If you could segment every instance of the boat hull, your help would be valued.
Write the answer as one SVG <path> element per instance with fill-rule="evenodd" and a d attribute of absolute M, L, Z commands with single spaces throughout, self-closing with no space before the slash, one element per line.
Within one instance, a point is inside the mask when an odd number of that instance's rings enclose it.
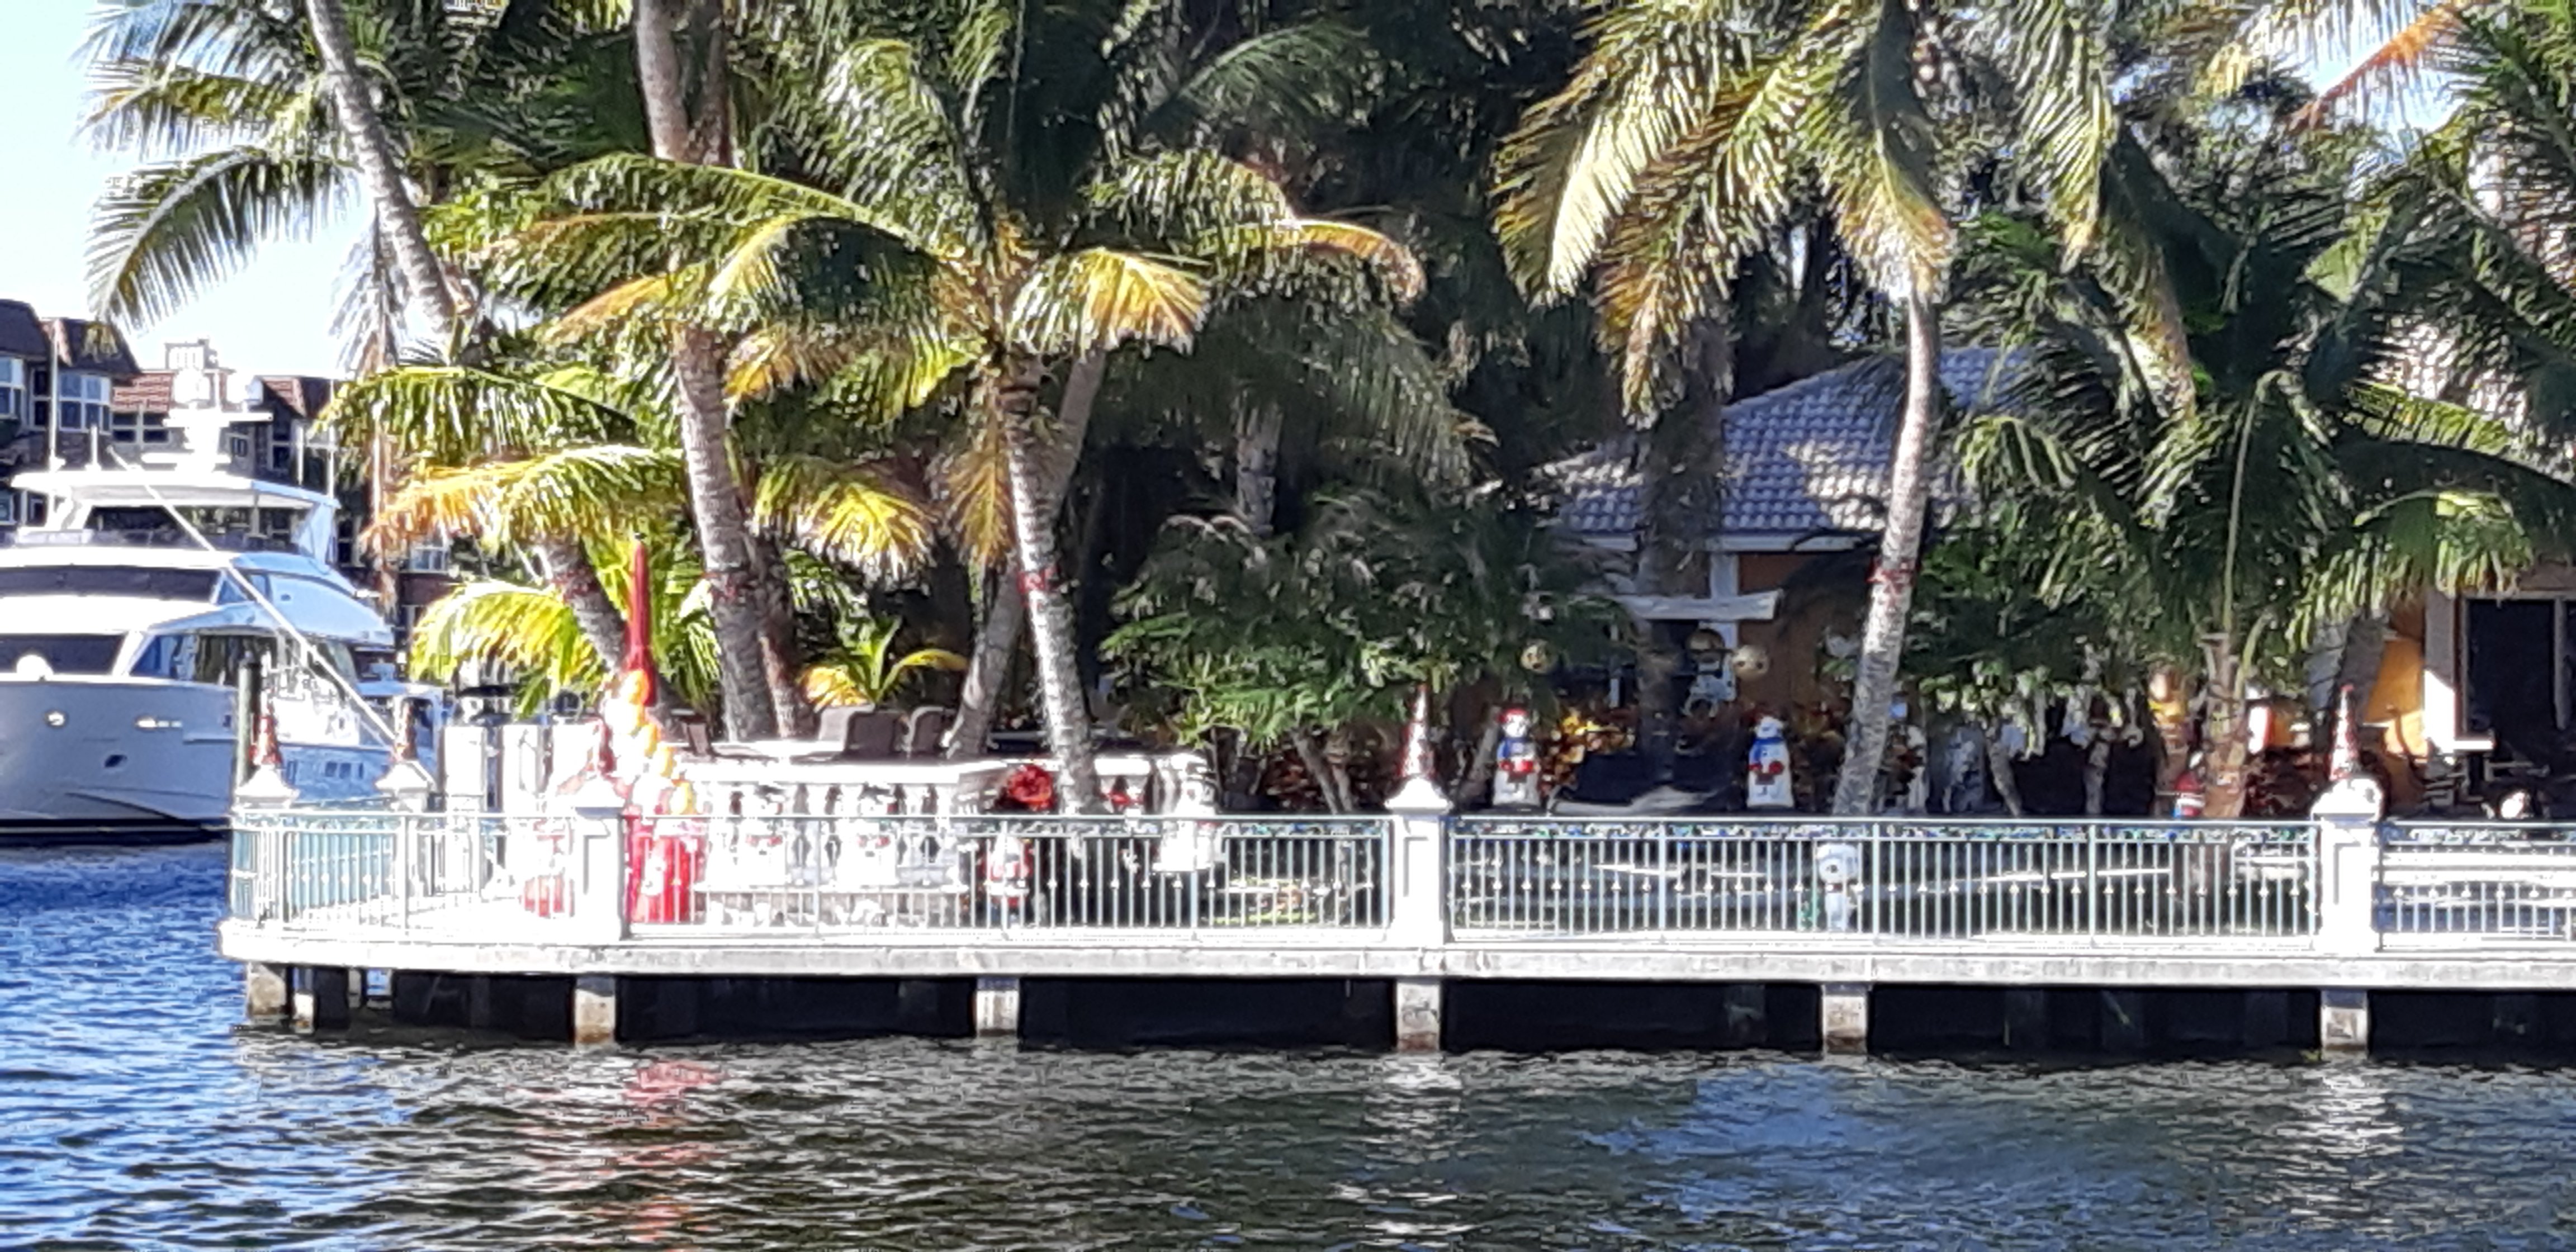
<path fill-rule="evenodd" d="M 223 822 L 229 810 L 237 749 L 232 691 L 220 686 L 116 679 L 0 677 L 0 825 L 175 824 L 211 827 Z"/>

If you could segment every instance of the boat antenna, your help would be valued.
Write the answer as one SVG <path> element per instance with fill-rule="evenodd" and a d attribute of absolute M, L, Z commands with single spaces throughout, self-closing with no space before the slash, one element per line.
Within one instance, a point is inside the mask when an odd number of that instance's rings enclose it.
<path fill-rule="evenodd" d="M 317 647 L 241 570 L 228 560 L 218 567 L 220 573 L 228 578 L 297 645 L 300 662 L 305 670 L 320 672 L 349 699 L 361 718 L 390 745 L 397 739 L 397 731 L 367 701 L 350 680 L 331 665 L 316 662 Z M 150 481 L 150 475 L 110 446 L 101 450 L 121 468 L 134 472 L 135 481 L 196 545 L 213 555 L 224 555 L 181 510 L 169 502 Z M 254 507 L 253 526 L 257 526 L 257 515 Z"/>

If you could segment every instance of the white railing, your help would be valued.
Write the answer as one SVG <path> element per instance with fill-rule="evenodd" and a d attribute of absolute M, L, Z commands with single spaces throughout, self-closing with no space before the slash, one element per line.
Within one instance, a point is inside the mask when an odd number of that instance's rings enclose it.
<path fill-rule="evenodd" d="M 1942 940 L 2015 935 L 2301 937 L 2316 930 L 2316 847 L 2309 823 L 2060 821 L 1854 820 L 1731 817 L 1645 821 L 1473 818 L 1454 823 L 1449 858 L 1451 924 L 1454 930 L 1580 934 L 1644 931 L 1771 933 L 1821 932 L 1911 940 Z"/>
<path fill-rule="evenodd" d="M 2529 941 L 2576 942 L 2576 832 L 2565 827 L 2533 823 L 2397 823 L 2384 831 L 2377 870 L 2374 922 L 2388 947 L 2432 947 Z"/>
<path fill-rule="evenodd" d="M 1380 927 L 1386 922 L 1387 825 L 1383 820 L 1288 817 L 1073 817 L 993 815 L 879 817 L 769 815 L 753 817 L 665 818 L 637 828 L 638 883 L 632 915 L 638 929 L 830 930 L 1004 928 L 1182 929 L 1272 927 Z"/>
<path fill-rule="evenodd" d="M 322 810 L 246 812 L 235 821 L 230 916 L 255 928 L 596 943 L 655 937 L 803 937 L 819 942 L 935 932 L 1364 932 L 1393 947 L 1546 936 L 1895 944 L 1982 943 L 2309 947 L 2322 954 L 2576 943 L 2576 832 L 2554 827 L 2295 822 L 1989 821 L 1722 817 L 1639 821 L 1496 817 L 1137 817 L 761 815 L 654 819 Z"/>
<path fill-rule="evenodd" d="M 265 927 L 327 926 L 490 933 L 565 922 L 600 937 L 715 932 L 864 932 L 965 929 L 1177 929 L 1386 926 L 1389 825 L 1384 819 L 950 816 L 901 817 L 788 815 L 640 818 L 292 810 L 244 813 L 234 823 L 231 916 Z"/>

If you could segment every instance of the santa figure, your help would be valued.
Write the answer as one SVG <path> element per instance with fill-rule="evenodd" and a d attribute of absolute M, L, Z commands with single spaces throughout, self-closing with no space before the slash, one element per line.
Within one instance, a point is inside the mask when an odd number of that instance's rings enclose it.
<path fill-rule="evenodd" d="M 1535 808 L 1540 806 L 1539 755 L 1533 735 L 1533 720 L 1528 710 L 1516 707 L 1505 709 L 1501 716 L 1501 733 L 1497 749 L 1491 800 L 1495 808 Z"/>
<path fill-rule="evenodd" d="M 1794 806 L 1789 754 L 1783 725 L 1776 717 L 1764 716 L 1757 723 L 1748 756 L 1746 804 L 1748 809 L 1788 809 Z"/>

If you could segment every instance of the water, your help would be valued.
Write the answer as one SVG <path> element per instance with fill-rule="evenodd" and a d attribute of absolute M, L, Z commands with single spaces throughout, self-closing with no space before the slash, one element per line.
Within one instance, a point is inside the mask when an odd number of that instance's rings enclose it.
<path fill-rule="evenodd" d="M 2576 1183 L 2568 1166 L 2576 1075 L 2524 1069 L 2234 1063 L 2071 1068 L 1620 1054 L 1415 1058 L 1356 1053 L 1056 1052 L 905 1040 L 592 1053 L 382 1031 L 316 1041 L 239 1027 L 235 968 L 211 956 L 222 852 L 200 847 L 122 852 L 0 852 L 0 1248 L 1297 1248 L 2558 1248 L 2576 1245 Z"/>

